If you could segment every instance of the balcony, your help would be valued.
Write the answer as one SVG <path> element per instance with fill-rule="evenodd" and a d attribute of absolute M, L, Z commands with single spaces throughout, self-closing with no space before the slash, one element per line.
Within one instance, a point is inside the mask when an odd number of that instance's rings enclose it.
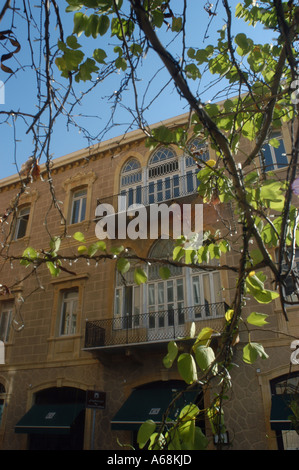
<path fill-rule="evenodd" d="M 157 180 L 151 182 L 146 186 L 136 184 L 135 186 L 122 191 L 121 193 L 107 197 L 97 199 L 97 205 L 102 204 L 110 204 L 114 209 L 114 213 L 125 211 L 131 206 L 135 204 L 140 204 L 144 206 L 148 206 L 152 204 L 169 203 L 176 201 L 181 198 L 188 198 L 197 194 L 198 180 L 195 172 L 188 172 L 185 176 L 180 176 L 176 174 Z"/>
<path fill-rule="evenodd" d="M 178 309 L 174 309 L 122 317 L 107 319 L 87 321 L 86 325 L 84 350 L 90 351 L 124 347 L 128 345 L 141 345 L 161 343 L 189 336 L 192 322 L 194 322 L 197 335 L 203 327 L 209 326 L 217 331 L 221 331 L 223 327 L 223 319 L 227 307 L 224 301 L 212 304 L 200 305 Z"/>

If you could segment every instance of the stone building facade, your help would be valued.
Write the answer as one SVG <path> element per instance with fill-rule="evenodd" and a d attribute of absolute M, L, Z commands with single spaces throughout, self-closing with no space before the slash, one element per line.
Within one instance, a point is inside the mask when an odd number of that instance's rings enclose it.
<path fill-rule="evenodd" d="M 145 144 L 145 137 L 141 132 L 136 131 L 54 160 L 51 172 L 57 200 L 62 208 L 70 236 L 62 239 L 60 250 L 65 256 L 67 271 L 62 271 L 59 276 L 51 276 L 46 266 L 40 267 L 37 275 L 26 276 L 26 270 L 17 260 L 1 266 L 2 283 L 15 286 L 9 294 L 0 297 L 0 333 L 5 349 L 5 362 L 0 365 L 0 448 L 4 450 L 43 449 L 74 449 L 119 450 L 121 444 L 135 444 L 139 418 L 125 413 L 124 403 L 136 392 L 136 398 L 149 390 L 152 397 L 160 389 L 160 396 L 182 386 L 176 368 L 166 369 L 162 363 L 169 339 L 187 334 L 192 321 L 200 331 L 204 325 L 221 330 L 226 305 L 232 300 L 235 275 L 226 271 L 205 273 L 184 268 L 172 270 L 169 280 L 158 279 L 154 266 L 147 266 L 149 282 L 138 287 L 128 272 L 126 284 L 122 283 L 113 260 L 97 263 L 91 261 L 68 262 L 68 257 L 77 251 L 80 243 L 71 236 L 77 232 L 83 233 L 87 246 L 98 241 L 95 232 L 97 222 L 96 209 L 100 203 L 113 205 L 118 213 L 127 208 L 118 206 L 118 196 L 123 196 L 121 204 L 179 201 L 194 204 L 198 197 L 196 193 L 196 165 L 177 148 L 161 146 L 152 151 Z M 299 366 L 290 366 L 291 340 L 298 332 L 297 308 L 289 308 L 289 322 L 285 321 L 278 304 L 261 307 L 250 303 L 245 308 L 244 316 L 255 310 L 270 314 L 266 331 L 254 332 L 255 338 L 262 341 L 269 358 L 246 366 L 242 360 L 242 348 L 247 341 L 246 332 L 240 331 L 240 341 L 235 347 L 235 366 L 231 372 L 233 387 L 225 407 L 225 417 L 230 449 L 263 450 L 299 446 L 294 432 L 274 425 L 272 395 L 279 395 L 286 376 L 291 377 L 294 384 L 298 383 Z M 43 179 L 34 180 L 20 199 L 18 217 L 10 238 L 9 254 L 19 256 L 28 246 L 49 250 L 49 238 L 62 235 L 65 227 L 62 216 L 51 203 L 45 168 L 41 168 Z M 166 255 L 170 248 L 169 240 L 137 239 L 126 238 L 122 240 L 105 240 L 108 249 L 121 244 L 141 257 Z M 11 176 L 0 181 L 1 214 L 11 204 L 21 185 L 19 176 Z M 212 205 L 203 205 L 203 228 L 216 229 L 218 222 L 217 209 Z M 105 397 L 105 405 L 95 408 L 86 405 L 87 392 L 98 392 Z M 290 153 L 290 134 L 286 125 L 281 134 L 286 154 Z M 190 132 L 190 142 L 210 159 L 214 151 L 193 140 Z M 273 166 L 282 158 L 281 169 L 275 166 L 275 170 L 283 172 L 287 163 L 281 155 L 275 156 L 272 149 Z M 60 405 L 70 405 L 70 419 L 65 411 L 60 421 L 56 422 Z M 188 117 L 184 115 L 168 121 L 165 125 L 174 126 L 185 122 Z M 159 412 L 160 403 L 152 402 L 148 416 L 153 417 Z M 209 449 L 215 448 L 208 422 L 203 424 L 210 439 Z M 234 255 L 231 251 L 220 260 L 224 263 L 234 263 Z M 225 217 L 231 218 L 231 208 L 225 207 Z"/>

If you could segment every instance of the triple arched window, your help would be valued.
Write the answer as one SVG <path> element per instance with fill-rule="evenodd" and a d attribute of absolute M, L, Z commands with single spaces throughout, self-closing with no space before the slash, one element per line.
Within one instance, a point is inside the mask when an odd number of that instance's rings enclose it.
<path fill-rule="evenodd" d="M 186 324 L 190 321 L 221 317 L 225 314 L 223 304 L 220 274 L 215 265 L 215 270 L 204 271 L 199 268 L 194 269 L 169 264 L 170 274 L 167 279 L 162 279 L 159 271 L 160 265 L 154 262 L 143 267 L 147 275 L 147 284 L 137 285 L 134 278 L 135 265 L 124 275 L 116 274 L 114 321 L 114 329 L 128 328 L 147 327 L 149 333 L 165 335 L 174 329 L 177 333 L 184 334 Z M 174 240 L 169 239 L 158 239 L 152 247 L 148 256 L 152 259 L 173 259 Z"/>
<path fill-rule="evenodd" d="M 121 197 L 120 209 L 124 210 L 133 204 L 140 204 L 147 205 L 172 200 L 194 193 L 198 187 L 197 174 L 200 161 L 205 161 L 209 159 L 209 154 L 208 147 L 199 138 L 195 138 L 188 144 L 188 152 L 180 157 L 172 147 L 161 146 L 156 149 L 150 157 L 146 168 L 142 168 L 140 163 L 135 157 L 128 159 L 122 168 L 120 176 L 120 193 Z"/>

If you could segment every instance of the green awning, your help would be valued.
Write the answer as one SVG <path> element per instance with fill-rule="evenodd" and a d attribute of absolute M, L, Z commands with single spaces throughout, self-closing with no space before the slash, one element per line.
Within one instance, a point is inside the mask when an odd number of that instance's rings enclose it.
<path fill-rule="evenodd" d="M 271 413 L 270 417 L 271 429 L 276 430 L 289 430 L 294 429 L 291 421 L 290 416 L 293 416 L 293 413 L 289 406 L 290 405 L 291 395 L 285 394 L 281 394 L 272 396 Z"/>
<path fill-rule="evenodd" d="M 111 428 L 114 430 L 138 430 L 141 424 L 147 420 L 152 420 L 157 423 L 162 422 L 164 413 L 165 413 L 173 399 L 180 390 L 176 388 L 147 388 L 143 389 L 135 389 L 111 421 Z M 181 410 L 186 404 L 193 403 L 199 393 L 198 389 L 197 391 L 185 391 L 180 399 L 176 401 L 174 406 L 171 407 L 168 417 L 171 420 L 177 418 Z"/>
<path fill-rule="evenodd" d="M 61 404 L 33 405 L 31 409 L 22 417 L 15 427 L 15 433 L 41 434 L 69 434 L 71 430 L 72 425 L 79 414 L 86 406 L 83 404 L 76 404 Z"/>

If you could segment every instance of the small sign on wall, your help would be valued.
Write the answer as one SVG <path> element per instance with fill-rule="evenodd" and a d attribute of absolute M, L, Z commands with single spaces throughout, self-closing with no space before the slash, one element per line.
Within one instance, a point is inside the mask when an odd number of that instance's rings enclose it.
<path fill-rule="evenodd" d="M 106 392 L 90 390 L 87 390 L 86 395 L 86 408 L 103 409 L 105 409 L 106 401 Z"/>

